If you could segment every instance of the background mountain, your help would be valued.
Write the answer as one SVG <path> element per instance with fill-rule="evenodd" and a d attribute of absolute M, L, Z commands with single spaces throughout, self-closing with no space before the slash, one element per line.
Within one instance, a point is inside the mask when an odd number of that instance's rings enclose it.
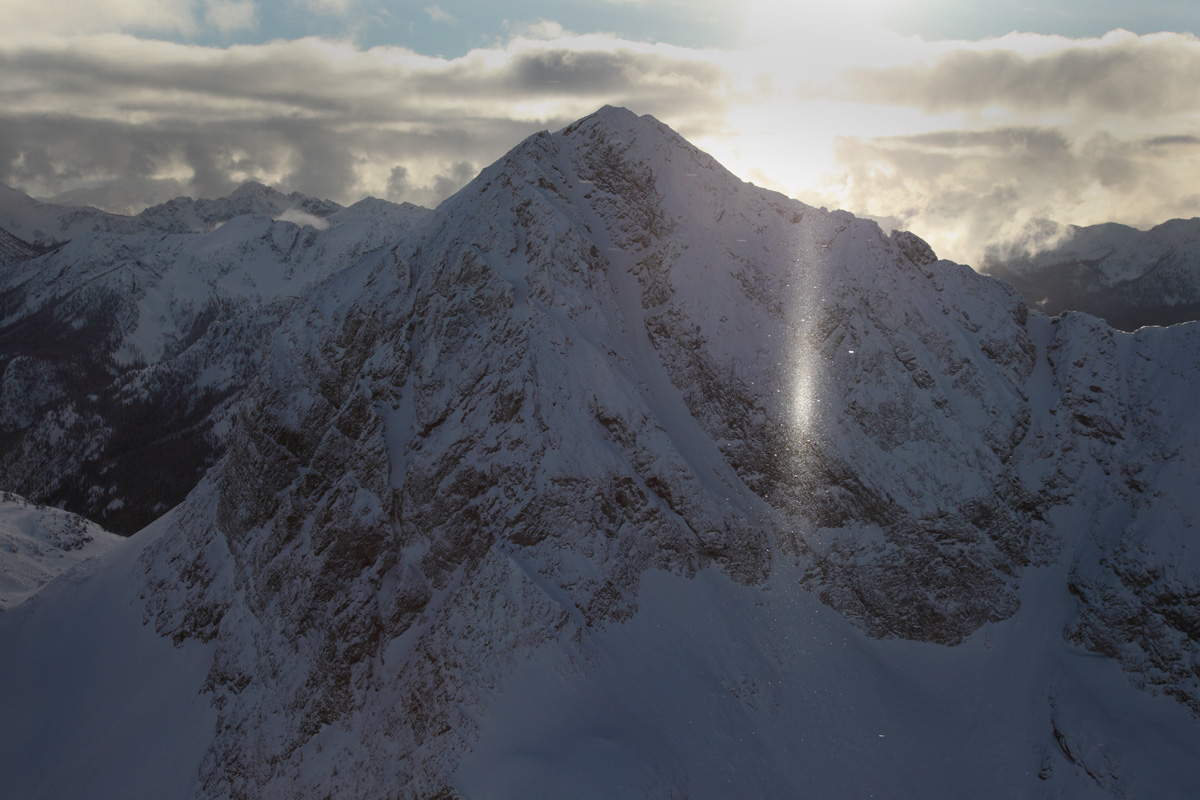
<path fill-rule="evenodd" d="M 223 454 L 182 502 L 115 551 L 84 580 L 56 581 L 0 621 L 0 778 L 29 796 L 374 797 L 857 796 L 1188 797 L 1200 757 L 1200 579 L 1195 544 L 1200 326 L 1117 332 L 1087 314 L 1031 314 L 1013 287 L 936 257 L 922 240 L 744 184 L 656 120 L 609 107 L 558 132 L 531 137 L 420 221 L 297 287 L 295 300 L 239 310 L 237 336 L 213 327 L 185 351 L 215 370 L 235 341 L 247 347 L 245 379 L 227 409 Z M 148 376 L 177 358 L 140 345 Z"/>
<path fill-rule="evenodd" d="M 1071 309 L 1097 315 L 1118 329 L 1131 331 L 1149 325 L 1171 325 L 1200 318 L 1200 218 L 1170 220 L 1145 232 L 1114 223 L 1084 227 L 1061 225 L 1043 220 L 1032 225 L 1022 241 L 987 250 L 980 270 L 1010 283 L 1019 290 L 1030 306 L 1055 316 Z"/>
<path fill-rule="evenodd" d="M 52 579 L 114 548 L 121 541 L 119 537 L 78 516 L 62 510 L 33 504 L 16 495 L 0 491 L 0 612 L 18 605 Z"/>
<path fill-rule="evenodd" d="M 0 192 L 0 230 L 0 240 L 17 242 L 0 274 L 0 484 L 36 501 L 62 506 L 122 533 L 133 533 L 180 501 L 223 450 L 231 406 L 256 369 L 265 337 L 306 286 L 340 270 L 420 223 L 427 210 L 369 199 L 347 208 L 250 183 L 220 201 L 178 199 L 128 218 L 88 209 L 65 209 L 43 204 L 7 189 Z"/>

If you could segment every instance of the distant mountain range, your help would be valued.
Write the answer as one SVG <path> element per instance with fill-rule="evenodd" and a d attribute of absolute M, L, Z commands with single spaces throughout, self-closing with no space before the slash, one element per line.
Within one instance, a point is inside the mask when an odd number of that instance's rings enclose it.
<path fill-rule="evenodd" d="M 1074 309 L 1099 316 L 1118 329 L 1130 331 L 1149 325 L 1171 325 L 1200 318 L 1200 218 L 1170 220 L 1145 232 L 1113 223 L 1084 227 L 1061 225 L 1047 221 L 1035 222 L 1021 241 L 987 250 L 980 271 L 1009 282 L 1019 290 L 1029 305 L 1054 316 Z"/>
<path fill-rule="evenodd" d="M 236 397 L 255 373 L 266 335 L 305 289 L 388 244 L 429 215 L 429 210 L 368 199 L 348 208 L 248 182 L 226 199 L 194 201 L 183 197 L 129 218 L 84 208 L 62 208 L 37 202 L 10 189 L 0 189 L 0 252 L 7 256 L 0 278 L 0 486 L 44 503 L 61 505 L 122 533 L 135 532 L 181 500 L 220 453 Z"/>
<path fill-rule="evenodd" d="M 12 796 L 262 798 L 1190 797 L 1200 781 L 1200 493 L 1200 324 L 1119 332 L 1089 314 L 1031 312 L 1013 286 L 942 259 L 920 238 L 747 185 L 654 118 L 607 107 L 557 132 L 531 136 L 435 210 L 368 201 L 346 208 L 250 184 L 222 201 L 176 201 L 132 218 L 47 206 L 7 193 L 0 225 L 28 248 L 0 269 L 0 487 L 77 511 L 131 535 L 0 614 L 0 783 Z M 6 496 L 23 515 L 63 513 Z"/>

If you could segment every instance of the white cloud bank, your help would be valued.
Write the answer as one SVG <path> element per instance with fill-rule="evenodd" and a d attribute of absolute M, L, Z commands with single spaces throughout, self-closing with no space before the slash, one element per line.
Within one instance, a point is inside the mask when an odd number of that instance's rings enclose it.
<path fill-rule="evenodd" d="M 8 35 L 53 34 L 66 35 L 104 32 L 114 30 L 138 30 L 189 34 L 197 27 L 192 0 L 93 0 L 85 5 L 75 0 L 4 0 L 0 5 L 0 30 L 12 32 Z"/>
<path fill-rule="evenodd" d="M 503 44 L 453 59 L 429 58 L 401 48 L 358 49 L 350 43 L 311 39 L 219 48 L 164 43 L 118 34 L 0 34 L 0 180 L 42 197 L 81 189 L 114 205 L 136 206 L 179 194 L 218 196 L 249 179 L 349 203 L 367 194 L 433 205 L 525 136 L 542 128 L 556 129 L 608 102 L 656 115 L 743 176 L 810 202 L 890 218 L 930 239 L 940 254 L 968 261 L 1033 217 L 1083 224 L 1112 220 L 1143 226 L 1200 212 L 1199 42 L 1190 35 L 1135 36 L 1120 32 L 1093 41 L 1016 35 L 979 43 L 927 43 L 872 30 L 823 40 L 819 29 L 799 30 L 735 51 L 702 50 L 569 33 L 547 23 L 536 36 L 518 34 Z M 214 0 L 207 7 L 231 28 L 254 24 L 250 3 Z M 177 25 L 169 3 L 154 3 L 162 26 Z M 138 2 L 109 0 L 113 14 L 129 14 Z M 21 0 L 0 14 L 27 13 L 36 7 Z"/>

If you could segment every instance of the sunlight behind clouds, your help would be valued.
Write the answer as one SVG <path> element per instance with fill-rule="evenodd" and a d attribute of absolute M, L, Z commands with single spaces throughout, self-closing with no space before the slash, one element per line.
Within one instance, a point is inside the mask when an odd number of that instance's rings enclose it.
<path fill-rule="evenodd" d="M 786 54 L 807 69 L 817 69 L 826 64 L 836 69 L 848 62 L 880 64 L 890 63 L 903 51 L 905 38 L 888 30 L 882 24 L 882 11 L 888 6 L 888 0 L 849 0 L 836 4 L 814 0 L 751 0 L 746 5 L 740 40 L 741 49 L 764 49 L 769 52 Z"/>
<path fill-rule="evenodd" d="M 434 205 L 472 176 L 463 165 L 485 166 L 532 132 L 557 129 L 607 103 L 654 115 L 741 176 L 804 201 L 888 220 L 930 240 L 938 254 L 971 263 L 986 245 L 1037 216 L 1079 225 L 1111 220 L 1141 226 L 1200 213 L 1200 91 L 1191 76 L 1200 73 L 1200 40 L 1185 34 L 1136 35 L 1119 31 L 1094 39 L 1015 34 L 978 42 L 930 41 L 895 34 L 880 23 L 889 2 L 862 0 L 850 6 L 756 0 L 747 7 L 735 48 L 687 47 L 602 33 L 575 33 L 552 19 L 506 23 L 497 35 L 455 59 L 426 55 L 398 46 L 364 47 L 349 38 L 314 37 L 221 47 L 139 38 L 138 30 L 242 29 L 256 22 L 251 0 L 103 1 L 88 21 L 111 31 L 102 35 L 74 28 L 65 0 L 16 1 L 0 4 L 0 91 L 0 181 L 40 196 L 123 183 L 121 208 L 132 207 L 139 186 L 148 205 L 181 194 L 214 196 L 251 177 L 284 188 L 349 203 L 370 195 Z M 287 0 L 292 7 L 353 15 L 370 0 Z M 454 14 L 460 6 L 442 2 L 429 8 Z M 265 6 L 258 6 L 258 25 L 267 26 Z M 412 12 L 427 19 L 422 2 Z"/>

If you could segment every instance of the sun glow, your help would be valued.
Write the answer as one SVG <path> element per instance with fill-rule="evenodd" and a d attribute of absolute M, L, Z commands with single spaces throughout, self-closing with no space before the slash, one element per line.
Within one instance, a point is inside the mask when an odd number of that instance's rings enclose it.
<path fill-rule="evenodd" d="M 881 21 L 889 0 L 850 0 L 837 4 L 814 0 L 752 0 L 747 5 L 744 19 L 743 46 L 753 47 L 774 44 L 789 44 L 807 47 L 817 46 L 822 50 L 829 46 L 842 46 L 850 38 L 860 42 L 855 47 L 861 47 L 861 38 L 873 31 L 882 29 Z"/>

